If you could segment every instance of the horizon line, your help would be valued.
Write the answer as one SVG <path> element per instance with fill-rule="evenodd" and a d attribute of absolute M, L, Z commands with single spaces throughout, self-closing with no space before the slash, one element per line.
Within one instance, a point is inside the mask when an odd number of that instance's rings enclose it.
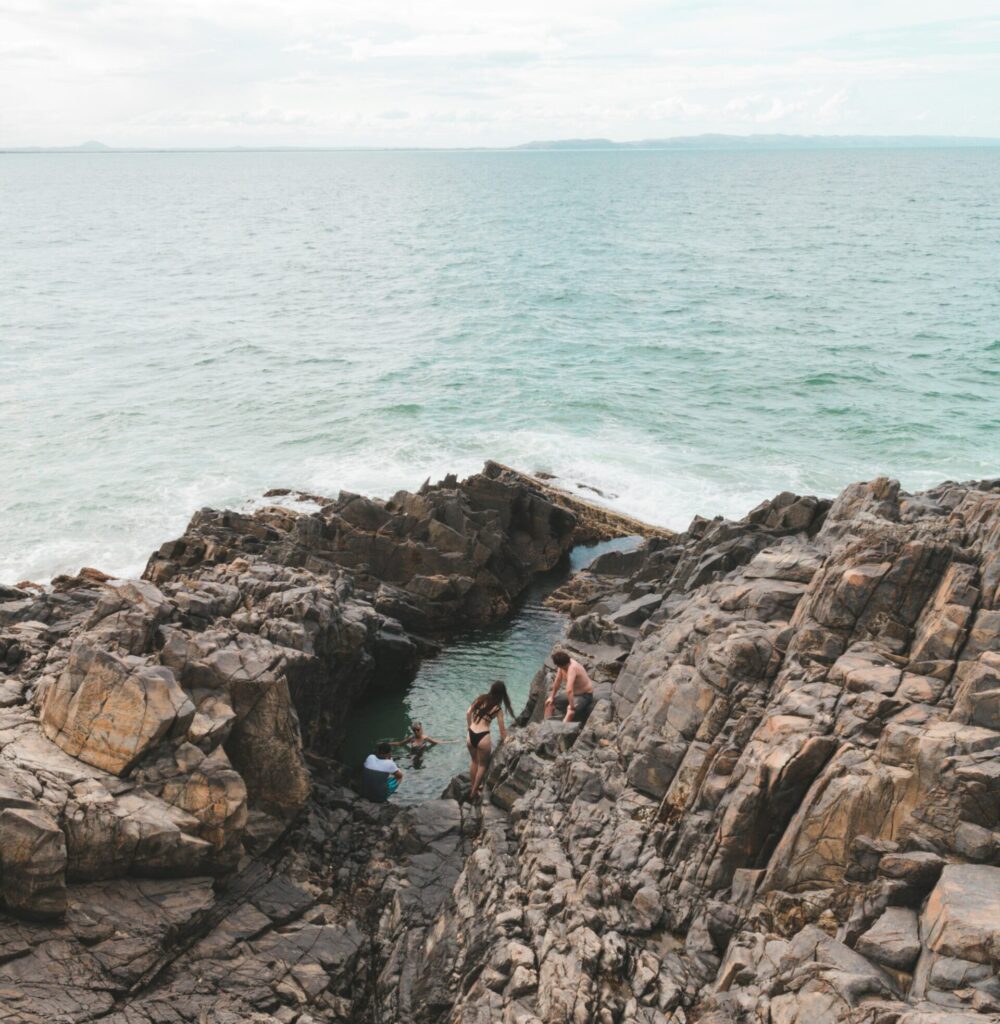
<path fill-rule="evenodd" d="M 40 153 L 89 154 L 112 153 L 281 152 L 491 152 L 534 151 L 555 149 L 572 150 L 632 150 L 694 147 L 723 148 L 727 146 L 801 144 L 848 148 L 868 145 L 874 148 L 916 147 L 922 144 L 945 146 L 981 147 L 1000 146 L 1000 137 L 932 134 L 833 134 L 765 133 L 738 134 L 707 132 L 698 134 L 618 141 L 601 137 L 575 137 L 532 141 L 508 145 L 438 145 L 228 144 L 204 145 L 144 146 L 133 145 L 115 146 L 93 141 L 72 145 L 53 145 L 0 146 L 0 153 Z"/>

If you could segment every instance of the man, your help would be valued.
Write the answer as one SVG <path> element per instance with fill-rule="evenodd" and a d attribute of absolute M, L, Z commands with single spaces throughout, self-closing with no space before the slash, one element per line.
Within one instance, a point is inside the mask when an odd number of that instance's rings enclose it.
<path fill-rule="evenodd" d="M 557 669 L 554 680 L 551 694 L 545 703 L 545 718 L 553 717 L 556 712 L 556 699 L 560 688 L 565 682 L 567 707 L 564 721 L 585 720 L 594 703 L 593 684 L 583 666 L 564 651 L 558 650 L 551 657 Z"/>
<path fill-rule="evenodd" d="M 377 772 L 386 776 L 386 796 L 390 795 L 396 791 L 403 777 L 403 773 L 391 758 L 391 745 L 387 742 L 380 742 L 376 748 L 376 752 L 368 756 L 364 763 L 364 769 L 368 772 Z"/>

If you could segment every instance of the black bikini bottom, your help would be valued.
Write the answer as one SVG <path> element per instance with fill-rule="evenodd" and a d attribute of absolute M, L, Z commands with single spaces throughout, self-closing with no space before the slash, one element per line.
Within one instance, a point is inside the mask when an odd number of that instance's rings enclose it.
<path fill-rule="evenodd" d="M 473 748 L 477 748 L 482 739 L 490 734 L 489 730 L 482 732 L 475 732 L 470 729 L 468 731 L 469 741 Z"/>

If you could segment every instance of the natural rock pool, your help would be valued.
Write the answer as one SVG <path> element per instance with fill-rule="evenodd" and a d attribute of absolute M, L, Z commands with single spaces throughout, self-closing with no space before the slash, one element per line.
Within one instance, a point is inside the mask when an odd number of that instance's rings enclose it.
<path fill-rule="evenodd" d="M 633 549 L 642 539 L 626 537 L 587 547 L 579 546 L 571 550 L 567 566 L 538 576 L 522 597 L 512 615 L 502 622 L 456 634 L 438 656 L 424 660 L 410 687 L 375 693 L 355 710 L 339 759 L 355 769 L 381 740 L 402 740 L 415 720 L 422 723 L 428 736 L 447 742 L 415 755 L 400 746 L 393 755 L 406 777 L 392 800 L 408 804 L 438 797 L 453 776 L 468 769 L 465 714 L 471 700 L 498 678 L 506 682 L 516 714 L 523 708 L 534 675 L 563 633 L 566 615 L 544 605 L 545 598 L 571 574 L 588 566 L 597 556 L 607 551 Z"/>

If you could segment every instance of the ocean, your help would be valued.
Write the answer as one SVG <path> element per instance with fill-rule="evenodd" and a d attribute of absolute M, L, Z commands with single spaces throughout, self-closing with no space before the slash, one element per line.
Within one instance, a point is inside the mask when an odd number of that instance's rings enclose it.
<path fill-rule="evenodd" d="M 383 496 L 452 471 L 466 475 L 489 458 L 602 491 L 610 504 L 653 522 L 682 529 L 695 514 L 737 516 L 782 489 L 830 495 L 852 480 L 890 473 L 909 488 L 1000 473 L 1000 150 L 939 149 L 735 152 L 317 152 L 0 154 L 0 581 L 40 580 L 90 564 L 115 574 L 131 574 L 201 506 L 240 506 L 277 485 L 332 495 L 342 488 Z"/>

